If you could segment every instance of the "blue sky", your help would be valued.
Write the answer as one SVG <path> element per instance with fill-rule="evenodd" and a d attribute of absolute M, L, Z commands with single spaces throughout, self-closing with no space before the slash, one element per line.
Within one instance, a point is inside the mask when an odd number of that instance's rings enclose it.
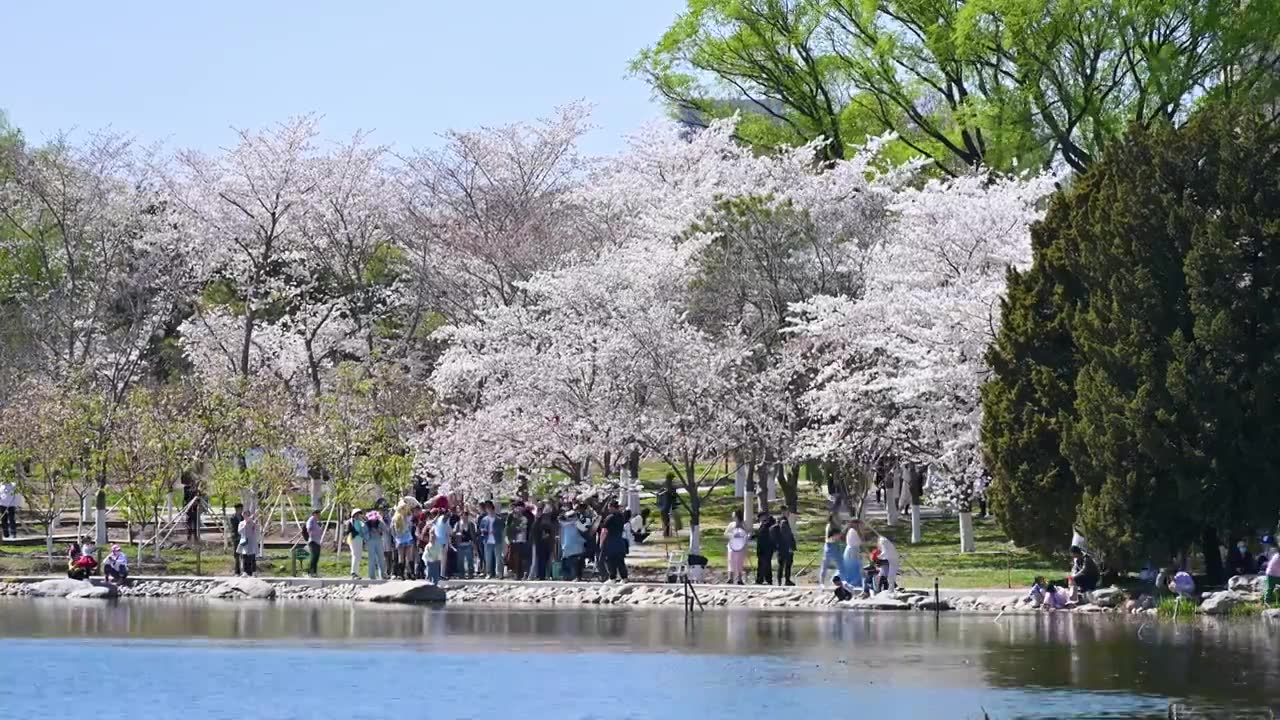
<path fill-rule="evenodd" d="M 92 130 L 109 127 L 145 142 L 213 150 L 232 141 L 231 127 L 259 127 L 306 111 L 324 114 L 324 134 L 339 139 L 358 129 L 373 130 L 376 140 L 404 149 L 435 145 L 439 131 L 532 119 L 569 100 L 586 99 L 595 104 L 594 123 L 600 127 L 584 141 L 590 153 L 619 149 L 624 134 L 663 113 L 640 78 L 627 77 L 627 63 L 641 47 L 652 44 L 686 4 L 681 0 L 423 0 L 419 2 L 363 1 L 123 1 L 115 2 L 30 2 L 9 4 L 3 11 L 7 67 L 0 82 L 0 109 L 35 143 L 64 130 Z"/>

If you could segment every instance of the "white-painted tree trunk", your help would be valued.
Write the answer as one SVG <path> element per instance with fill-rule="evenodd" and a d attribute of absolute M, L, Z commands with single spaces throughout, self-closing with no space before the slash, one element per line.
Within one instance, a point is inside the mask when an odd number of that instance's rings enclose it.
<path fill-rule="evenodd" d="M 911 520 L 911 542 L 916 545 L 922 541 L 922 524 L 921 507 L 913 502 L 910 508 Z"/>
<path fill-rule="evenodd" d="M 324 500 L 322 479 L 318 475 L 310 478 L 310 502 L 312 510 L 319 510 L 323 509 Z"/>
<path fill-rule="evenodd" d="M 107 509 L 99 510 L 95 508 L 94 518 L 95 522 L 95 542 L 100 546 L 106 546 L 108 542 L 107 517 Z"/>
<path fill-rule="evenodd" d="M 640 491 L 640 483 L 636 477 L 629 477 L 627 485 L 627 507 L 633 515 L 639 515 L 641 510 Z"/>
<path fill-rule="evenodd" d="M 967 511 L 959 513 L 960 539 L 960 553 L 971 553 L 975 552 L 976 546 L 972 513 Z"/>

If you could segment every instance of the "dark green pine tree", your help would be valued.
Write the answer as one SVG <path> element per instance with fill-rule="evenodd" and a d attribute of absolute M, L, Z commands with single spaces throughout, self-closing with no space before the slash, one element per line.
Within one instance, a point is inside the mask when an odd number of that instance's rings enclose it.
<path fill-rule="evenodd" d="M 1034 266 L 1024 273 L 1012 273 L 999 336 L 987 355 L 994 374 L 983 390 L 983 442 L 993 477 L 991 492 L 997 518 L 1017 542 L 1047 549 L 1062 549 L 1073 518 L 1112 568 L 1123 569 L 1199 546 L 1208 550 L 1206 568 L 1214 575 L 1220 535 L 1273 530 L 1280 510 L 1280 199 L 1280 131 L 1247 111 L 1220 107 L 1203 110 L 1179 131 L 1165 126 L 1137 131 L 1115 146 L 1067 192 L 1056 197 L 1045 220 L 1033 232 Z"/>
<path fill-rule="evenodd" d="M 1170 393 L 1185 409 L 1183 442 L 1203 473 L 1186 486 L 1184 496 L 1207 530 L 1237 535 L 1275 531 L 1280 504 L 1280 130 L 1256 116 L 1215 113 L 1198 117 L 1183 133 L 1196 168 L 1182 203 L 1173 210 L 1192 232 L 1184 266 L 1193 342 L 1176 345 L 1169 375 Z M 1216 542 L 1215 532 L 1207 532 L 1206 544 Z"/>
<path fill-rule="evenodd" d="M 1165 557 L 1196 539 L 1200 524 L 1181 501 L 1180 485 L 1202 472 L 1202 462 L 1188 464 L 1179 426 L 1179 410 L 1166 381 L 1176 344 L 1191 336 L 1182 263 L 1189 245 L 1190 229 L 1172 210 L 1179 204 L 1195 167 L 1188 167 L 1183 139 L 1166 126 L 1150 131 L 1140 131 L 1112 147 L 1103 160 L 1074 188 L 1083 208 L 1071 220 L 1078 250 L 1073 269 L 1087 289 L 1087 299 L 1073 316 L 1072 330 L 1081 363 L 1076 383 L 1076 415 L 1066 427 L 1063 446 L 1083 492 L 1079 513 L 1080 527 L 1113 567 L 1131 567 L 1149 557 Z"/>
<path fill-rule="evenodd" d="M 1072 471 L 1060 448 L 1063 427 L 1073 412 L 1076 365 L 1074 342 L 1070 330 L 1070 315 L 1083 290 L 1071 271 L 1070 260 L 1075 254 L 1069 221 L 1074 215 L 1068 204 L 1079 199 L 1058 193 L 1045 220 L 1032 229 L 1033 266 L 1022 272 L 1010 269 L 999 334 L 986 355 L 993 376 L 982 388 L 983 417 L 982 440 L 991 480 L 988 492 L 993 514 L 1015 543 L 1047 552 L 1062 551 L 1069 540 L 1080 492 Z"/>

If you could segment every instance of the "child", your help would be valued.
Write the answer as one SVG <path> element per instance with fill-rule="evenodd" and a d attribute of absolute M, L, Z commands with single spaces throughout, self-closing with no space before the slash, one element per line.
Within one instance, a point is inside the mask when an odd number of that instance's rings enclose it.
<path fill-rule="evenodd" d="M 1025 599 L 1029 601 L 1034 609 L 1042 606 L 1045 599 L 1047 582 L 1043 576 L 1036 576 L 1033 581 L 1033 584 Z"/>
<path fill-rule="evenodd" d="M 1067 608 L 1068 598 L 1065 592 L 1060 591 L 1054 583 L 1050 582 L 1045 587 L 1042 607 L 1047 611 L 1060 610 Z"/>
<path fill-rule="evenodd" d="M 446 548 L 437 542 L 434 533 L 428 533 L 426 546 L 422 554 L 422 559 L 426 568 L 428 580 L 434 584 L 439 584 L 441 577 L 442 560 L 445 554 Z"/>
<path fill-rule="evenodd" d="M 833 579 L 834 594 L 838 601 L 846 601 L 852 599 L 853 595 L 848 585 L 847 586 L 838 574 Z"/>

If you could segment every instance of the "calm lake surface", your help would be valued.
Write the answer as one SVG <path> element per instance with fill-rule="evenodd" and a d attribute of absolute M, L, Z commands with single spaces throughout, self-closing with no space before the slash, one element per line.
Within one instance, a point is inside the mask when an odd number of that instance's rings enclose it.
<path fill-rule="evenodd" d="M 5 717 L 92 716 L 101 720 L 147 716 L 266 718 L 410 717 L 703 720 L 710 718 L 975 718 L 1097 718 L 1167 717 L 1170 702 L 1239 717 L 1268 717 L 1265 708 L 1280 706 L 1280 636 L 1257 621 L 1177 626 L 1112 618 L 1053 616 L 990 617 L 909 615 L 833 613 L 707 612 L 687 622 L 680 611 L 628 609 L 516 610 L 463 607 L 429 608 L 143 600 L 72 602 L 57 600 L 0 599 L 0 713 Z"/>

